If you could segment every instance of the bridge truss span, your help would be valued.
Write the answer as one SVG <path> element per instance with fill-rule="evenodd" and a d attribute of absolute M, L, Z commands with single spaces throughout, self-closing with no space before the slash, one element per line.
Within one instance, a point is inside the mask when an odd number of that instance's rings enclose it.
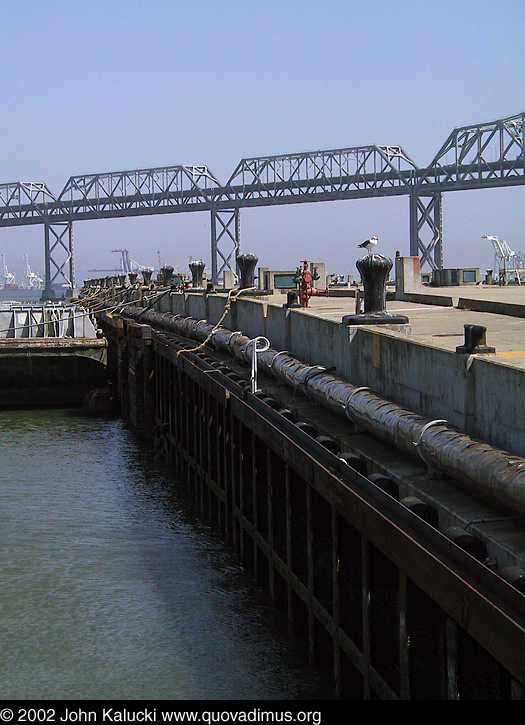
<path fill-rule="evenodd" d="M 44 182 L 16 182 L 0 184 L 0 227 L 25 225 L 34 223 L 43 224 L 43 210 L 55 202 L 55 198 Z"/>
<path fill-rule="evenodd" d="M 250 207 L 403 195 L 409 196 L 410 255 L 420 256 L 422 268 L 427 263 L 433 270 L 443 267 L 442 194 L 447 191 L 523 185 L 525 181 L 524 113 L 492 122 L 456 128 L 449 136 L 429 166 L 421 169 L 398 145 L 371 145 L 242 159 L 224 186 L 205 165 L 180 165 L 130 171 L 72 176 L 56 198 L 43 183 L 0 183 L 0 227 L 41 224 L 45 227 L 46 289 L 61 279 L 66 286 L 75 287 L 71 225 L 76 221 L 171 213 L 206 211 L 211 214 L 211 250 L 212 282 L 217 283 L 221 274 L 228 269 L 237 272 L 236 259 L 240 250 L 240 209 Z"/>
<path fill-rule="evenodd" d="M 242 159 L 223 189 L 219 191 L 218 203 L 245 206 L 255 206 L 269 204 L 297 203 L 301 201 L 319 201 L 405 193 L 416 177 L 417 167 L 399 146 L 370 146 Z"/>
<path fill-rule="evenodd" d="M 418 184 L 419 188 L 432 189 L 439 192 L 443 191 L 476 188 L 506 186 L 524 183 L 525 145 L 524 134 L 525 112 L 518 115 L 488 123 L 457 128 L 452 132 L 431 163 L 421 174 Z"/>
<path fill-rule="evenodd" d="M 60 220 L 66 215 L 72 220 L 120 217 L 124 216 L 153 214 L 180 211 L 195 211 L 197 207 L 208 210 L 210 206 L 210 190 L 219 187 L 220 183 L 206 166 L 191 166 L 180 165 L 174 166 L 71 177 L 58 198 L 56 204 L 49 208 L 50 218 Z"/>

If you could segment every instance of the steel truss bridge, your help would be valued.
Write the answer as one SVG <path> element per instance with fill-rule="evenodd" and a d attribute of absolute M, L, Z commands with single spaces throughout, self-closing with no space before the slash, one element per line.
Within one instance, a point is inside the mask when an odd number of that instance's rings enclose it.
<path fill-rule="evenodd" d="M 40 223 L 44 228 L 46 293 L 56 284 L 75 288 L 74 264 L 73 223 L 77 221 L 172 213 L 205 211 L 211 214 L 211 248 L 212 282 L 217 283 L 224 270 L 236 270 L 236 258 L 240 251 L 240 209 L 251 207 L 406 195 L 409 199 L 410 229 L 410 254 L 432 269 L 443 268 L 442 193 L 449 191 L 515 186 L 525 184 L 524 113 L 487 123 L 455 128 L 427 168 L 419 168 L 400 146 L 369 145 L 340 149 L 243 159 L 224 186 L 207 167 L 182 165 L 71 177 L 56 198 L 45 184 L 20 182 L 0 184 L 0 228 Z"/>

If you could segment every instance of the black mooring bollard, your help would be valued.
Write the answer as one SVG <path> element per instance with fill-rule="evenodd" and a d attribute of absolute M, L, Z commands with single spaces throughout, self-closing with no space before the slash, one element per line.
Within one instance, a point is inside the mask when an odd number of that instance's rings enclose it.
<path fill-rule="evenodd" d="M 486 327 L 480 325 L 468 324 L 464 324 L 464 331 L 465 339 L 463 345 L 456 347 L 456 352 L 462 354 L 474 354 L 493 353 L 495 352 L 495 348 L 486 345 Z"/>
<path fill-rule="evenodd" d="M 255 267 L 258 261 L 258 257 L 250 253 L 245 253 L 238 256 L 236 261 L 241 275 L 240 284 L 240 289 L 247 289 L 252 288 L 256 285 L 254 284 L 255 274 Z"/>
<path fill-rule="evenodd" d="M 283 307 L 288 308 L 300 308 L 301 306 L 298 301 L 298 294 L 296 290 L 291 290 L 287 292 L 287 300 Z"/>
<path fill-rule="evenodd" d="M 371 254 L 357 261 L 356 265 L 361 275 L 363 281 L 364 291 L 364 313 L 373 314 L 386 312 L 386 286 L 393 261 L 381 255 Z"/>
<path fill-rule="evenodd" d="M 368 324 L 408 324 L 408 317 L 389 313 L 386 310 L 386 286 L 393 263 L 389 258 L 376 254 L 369 254 L 356 262 L 363 284 L 364 290 L 363 294 L 364 306 L 362 314 L 348 315 L 343 317 L 342 322 L 347 325 Z"/>
<path fill-rule="evenodd" d="M 170 286 L 172 284 L 172 280 L 174 269 L 172 266 L 166 265 L 161 268 L 160 272 L 161 280 L 166 286 Z"/>
<path fill-rule="evenodd" d="M 199 260 L 190 262 L 189 267 L 192 274 L 192 288 L 202 288 L 203 284 L 203 276 L 205 267 L 205 263 Z"/>

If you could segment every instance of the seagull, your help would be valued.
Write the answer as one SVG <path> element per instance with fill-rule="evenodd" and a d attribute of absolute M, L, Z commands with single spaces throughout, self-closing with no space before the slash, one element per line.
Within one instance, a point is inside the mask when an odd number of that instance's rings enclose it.
<path fill-rule="evenodd" d="M 367 249 L 368 253 L 371 254 L 371 250 L 375 247 L 378 241 L 377 237 L 374 236 L 369 239 L 365 241 L 358 245 L 357 244 L 358 248 L 362 248 Z"/>

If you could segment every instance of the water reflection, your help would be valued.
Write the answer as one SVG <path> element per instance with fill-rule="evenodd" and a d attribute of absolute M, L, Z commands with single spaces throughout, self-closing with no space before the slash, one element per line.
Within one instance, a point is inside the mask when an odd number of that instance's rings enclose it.
<path fill-rule="evenodd" d="M 120 420 L 96 421 L 73 411 L 10 411 L 0 413 L 1 469 L 0 521 L 2 564 L 0 571 L 0 621 L 3 655 L 0 661 L 1 698 L 6 699 L 239 699 L 314 699 L 323 697 L 322 683 L 303 663 L 273 609 L 265 604 L 218 535 L 197 520 L 189 503 L 176 493 L 174 486 L 151 456 L 139 447 Z"/>

